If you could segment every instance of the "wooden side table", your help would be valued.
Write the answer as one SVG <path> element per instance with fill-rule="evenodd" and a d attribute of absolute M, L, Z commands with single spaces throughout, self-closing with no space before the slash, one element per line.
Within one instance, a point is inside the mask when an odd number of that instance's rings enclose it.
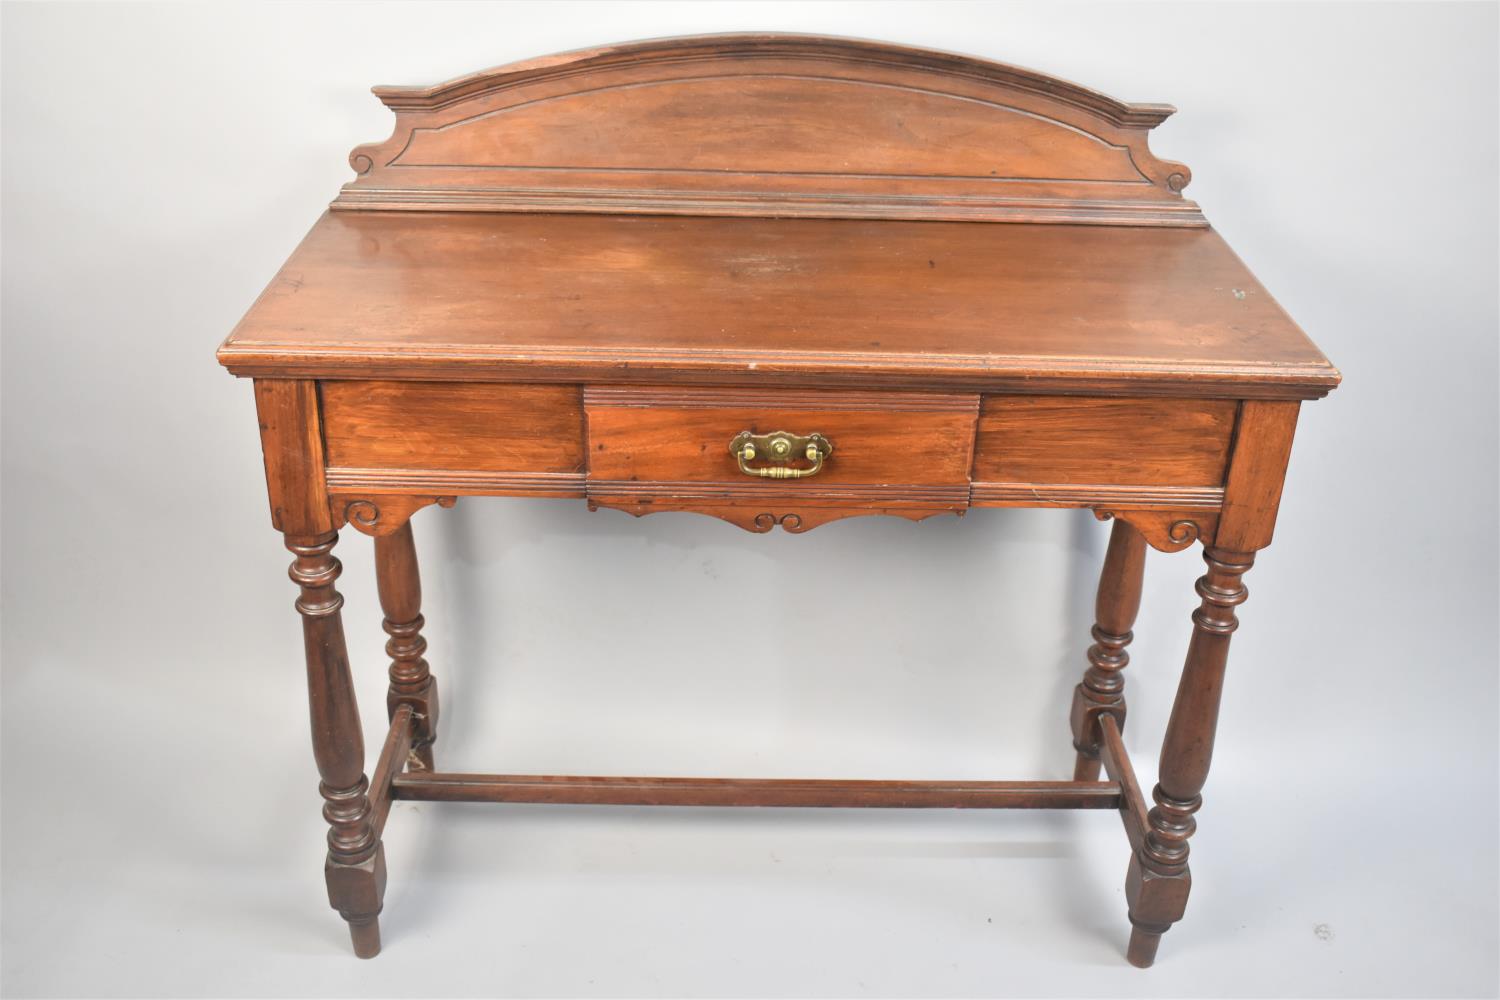
<path fill-rule="evenodd" d="M 1124 103 L 1049 76 L 970 58 L 868 42 L 805 36 L 731 35 L 628 44 L 539 59 L 423 88 L 376 88 L 397 119 L 390 139 L 352 151 L 350 181 L 218 352 L 229 371 L 254 379 L 273 524 L 286 538 L 305 636 L 314 751 L 329 824 L 327 886 L 362 958 L 376 955 L 385 874 L 381 837 L 392 800 L 702 805 L 1060 808 L 1118 810 L 1129 840 L 1130 962 L 1145 967 L 1186 905 L 1189 844 L 1209 767 L 1228 646 L 1255 554 L 1270 543 L 1300 402 L 1327 394 L 1340 377 L 1183 196 L 1190 171 L 1149 152 L 1146 136 L 1173 108 Z M 1113 521 L 1087 664 L 1070 713 L 1077 764 L 1072 780 L 979 782 L 709 779 L 445 773 L 434 766 L 438 692 L 426 661 L 411 514 L 465 496 L 563 497 L 632 513 L 696 510 L 755 531 L 804 531 L 844 516 L 890 514 L 916 520 L 979 506 L 1082 507 Z M 1197 542 L 1206 560 L 1187 658 L 1148 803 L 1123 748 L 1124 677 L 1146 546 L 1177 552 Z M 347 524 L 373 538 L 390 657 L 389 728 L 369 779 L 335 588 L 337 530 Z"/>

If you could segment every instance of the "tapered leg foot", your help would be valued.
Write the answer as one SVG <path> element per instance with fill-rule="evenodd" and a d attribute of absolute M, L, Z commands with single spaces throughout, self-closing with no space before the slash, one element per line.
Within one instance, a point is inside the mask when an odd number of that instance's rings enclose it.
<path fill-rule="evenodd" d="M 356 953 L 368 958 L 379 951 L 377 917 L 381 909 L 385 883 L 384 854 L 374 825 L 367 778 L 363 773 L 364 747 L 340 617 L 343 600 L 334 587 L 342 567 L 331 554 L 338 536 L 333 532 L 315 536 L 287 536 L 287 545 L 296 557 L 289 573 L 301 590 L 296 605 L 303 622 L 313 749 L 321 781 L 318 789 L 324 801 L 323 815 L 329 826 L 324 871 L 330 905 L 349 923 Z"/>
<path fill-rule="evenodd" d="M 372 957 L 381 950 L 378 925 L 386 883 L 386 871 L 383 846 L 376 842 L 373 855 L 359 863 L 348 864 L 337 861 L 331 852 L 324 867 L 330 903 L 349 925 L 355 953 L 360 957 Z"/>
<path fill-rule="evenodd" d="M 1130 964 L 1138 968 L 1149 968 L 1154 964 L 1162 933 L 1144 930 L 1139 927 L 1133 927 L 1126 955 Z"/>
<path fill-rule="evenodd" d="M 355 921 L 351 920 L 348 924 L 355 955 L 361 959 L 375 958 L 381 950 L 381 943 L 378 916 Z"/>
<path fill-rule="evenodd" d="M 1193 616 L 1194 629 L 1159 760 L 1159 781 L 1152 793 L 1154 804 L 1147 816 L 1147 828 L 1132 858 L 1126 877 L 1125 893 L 1133 929 L 1127 956 L 1133 965 L 1145 967 L 1153 962 L 1161 935 L 1184 915 L 1191 886 L 1189 841 L 1196 829 L 1195 815 L 1202 805 L 1201 791 L 1209 773 L 1230 639 L 1239 624 L 1234 609 L 1247 598 L 1241 577 L 1252 566 L 1255 554 L 1209 548 L 1203 553 L 1208 569 L 1195 588 L 1203 601 Z"/>

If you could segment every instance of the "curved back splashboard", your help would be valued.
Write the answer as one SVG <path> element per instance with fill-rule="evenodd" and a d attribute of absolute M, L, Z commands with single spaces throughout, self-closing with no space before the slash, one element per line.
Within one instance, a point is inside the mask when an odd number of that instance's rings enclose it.
<path fill-rule="evenodd" d="M 501 67 L 426 88 L 378 87 L 374 93 L 397 114 L 395 132 L 384 142 L 359 146 L 349 156 L 357 176 L 332 205 L 338 210 L 519 211 L 1000 221 L 1162 226 L 1205 226 L 1199 207 L 1180 195 L 1191 176 L 1185 165 L 1157 159 L 1147 148 L 1148 131 L 1174 112 L 1168 105 L 1122 103 L 1099 93 L 1031 71 L 962 56 L 865 41 L 800 35 L 745 34 L 664 39 L 574 52 Z"/>

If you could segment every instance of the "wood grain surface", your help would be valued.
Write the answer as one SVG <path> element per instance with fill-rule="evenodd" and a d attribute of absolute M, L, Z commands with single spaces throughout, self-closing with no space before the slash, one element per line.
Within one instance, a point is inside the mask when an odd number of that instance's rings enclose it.
<path fill-rule="evenodd" d="M 488 70 L 431 87 L 378 87 L 375 92 L 398 116 L 390 139 L 357 147 L 348 159 L 357 176 L 333 204 L 338 210 L 647 212 L 719 215 L 1011 220 L 1126 225 L 1203 226 L 1202 212 L 1181 194 L 1192 175 L 1184 165 L 1158 159 L 1147 146 L 1147 132 L 1174 112 L 1169 105 L 1129 104 L 1034 71 L 974 58 L 861 40 L 777 34 L 742 34 L 654 40 L 582 50 Z"/>
<path fill-rule="evenodd" d="M 382 839 L 392 800 L 892 807 L 1117 808 L 1131 848 L 1124 893 L 1133 930 L 1126 958 L 1149 966 L 1163 934 L 1183 915 L 1192 882 L 1187 860 L 1208 773 L 1243 575 L 1271 541 L 1301 400 L 1324 396 L 1341 377 L 1184 197 L 1188 168 L 1153 156 L 1145 140 L 1171 107 L 1125 103 L 1047 75 L 963 56 L 843 39 L 758 34 L 635 42 L 540 58 L 426 87 L 376 88 L 397 117 L 391 138 L 354 149 L 348 183 L 218 351 L 231 373 L 253 377 L 273 523 L 295 557 L 314 751 L 328 828 L 327 887 L 361 957 L 379 952 L 385 869 Z M 630 514 L 692 510 L 754 530 L 802 532 L 836 519 L 882 513 L 917 520 L 981 505 L 1088 507 L 1115 524 L 1100 581 L 1089 663 L 1071 709 L 1076 781 L 945 782 L 559 776 L 435 772 L 438 692 L 427 662 L 412 513 L 468 495 L 573 497 Z M 1124 747 L 1124 676 L 1148 547 L 1172 553 L 1201 541 L 1207 567 L 1149 810 Z M 377 585 L 390 657 L 387 733 L 370 782 L 340 612 L 335 530 L 346 525 L 375 537 Z M 748 476 L 728 449 L 739 432 L 823 434 L 834 446 L 819 475 L 797 480 Z"/>
<path fill-rule="evenodd" d="M 580 387 L 572 386 L 481 384 L 464 385 L 330 380 L 321 386 L 328 465 L 333 467 L 375 469 L 415 467 L 432 470 L 491 472 L 580 473 L 583 467 L 583 423 Z"/>
<path fill-rule="evenodd" d="M 647 389 L 650 405 L 619 405 L 630 395 L 587 396 L 589 485 L 605 482 L 652 483 L 720 483 L 759 493 L 819 494 L 834 486 L 958 486 L 966 497 L 978 403 L 977 396 L 924 397 L 867 393 L 722 394 L 718 405 L 700 392 L 689 402 Z M 819 432 L 831 441 L 834 449 L 817 476 L 795 480 L 763 480 L 744 475 L 728 445 L 742 430 L 762 435 L 781 430 L 804 436 Z M 902 407 L 903 398 L 915 400 L 911 407 Z"/>
<path fill-rule="evenodd" d="M 1235 402 L 1223 400 L 1148 399 L 1095 399 L 1064 397 L 987 396 L 981 409 L 973 479 L 978 483 L 1093 484 L 1205 487 L 1222 486 L 1237 410 Z"/>
<path fill-rule="evenodd" d="M 657 382 L 870 387 L 1246 398 L 1308 398 L 1323 395 L 1338 382 L 1338 373 L 1212 230 L 838 220 L 691 218 L 631 216 L 346 212 L 322 217 L 222 347 L 219 359 L 236 374 L 508 381 Z"/>

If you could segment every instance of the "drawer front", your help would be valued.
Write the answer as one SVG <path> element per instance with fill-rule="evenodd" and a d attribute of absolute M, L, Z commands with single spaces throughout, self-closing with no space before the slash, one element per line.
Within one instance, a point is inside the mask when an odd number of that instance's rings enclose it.
<path fill-rule="evenodd" d="M 966 504 L 978 403 L 978 395 L 941 395 L 920 393 L 592 387 L 585 390 L 589 495 L 623 491 L 671 496 L 709 492 L 729 498 L 779 495 L 851 499 L 927 499 Z M 818 472 L 805 478 L 765 478 L 745 472 L 730 444 L 745 431 L 754 436 L 783 432 L 802 437 L 821 435 L 832 447 Z M 799 452 L 787 463 L 768 462 L 764 439 L 749 469 L 781 464 L 790 469 L 809 469 L 812 464 Z"/>
<path fill-rule="evenodd" d="M 1155 399 L 1102 399 L 1038 396 L 987 396 L 983 403 L 977 431 L 973 494 L 975 503 L 1090 505 L 1132 500 L 1141 505 L 1218 506 L 1239 404 L 1231 400 Z"/>
<path fill-rule="evenodd" d="M 1234 400 L 1124 399 L 893 392 L 327 380 L 319 385 L 328 491 L 344 498 L 379 494 L 572 496 L 641 513 L 649 509 L 749 508 L 766 499 L 812 523 L 807 508 L 904 514 L 987 506 L 1081 506 L 1108 509 L 1216 509 L 1222 504 L 1224 475 L 1239 409 Z M 799 478 L 756 475 L 763 468 L 809 469 L 812 463 L 797 452 L 775 463 L 764 437 L 777 431 L 803 438 L 820 434 L 833 448 L 815 474 Z M 729 445 L 743 434 L 760 436 L 761 449 L 744 467 Z"/>
<path fill-rule="evenodd" d="M 320 387 L 328 483 L 332 492 L 411 492 L 456 495 L 489 493 L 583 496 L 583 415 L 580 387 L 494 383 L 366 381 L 326 381 Z"/>

